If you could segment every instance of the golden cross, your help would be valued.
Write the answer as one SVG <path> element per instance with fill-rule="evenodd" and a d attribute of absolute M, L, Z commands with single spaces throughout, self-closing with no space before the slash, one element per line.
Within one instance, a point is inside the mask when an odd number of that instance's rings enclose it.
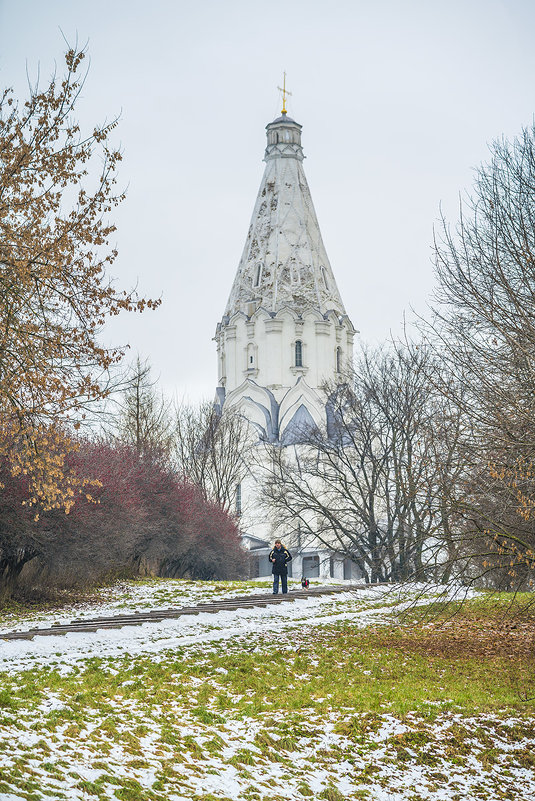
<path fill-rule="evenodd" d="M 278 88 L 280 92 L 281 90 L 283 98 L 283 103 L 282 114 L 286 114 L 287 113 L 286 106 L 286 97 L 287 95 L 291 96 L 293 94 L 287 90 L 286 90 L 285 86 L 286 76 L 286 72 L 284 72 L 283 75 L 283 87 L 282 89 L 279 85 Z"/>

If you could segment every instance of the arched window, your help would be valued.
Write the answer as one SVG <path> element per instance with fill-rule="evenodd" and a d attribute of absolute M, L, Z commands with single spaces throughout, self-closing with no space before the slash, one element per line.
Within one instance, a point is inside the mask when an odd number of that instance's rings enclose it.
<path fill-rule="evenodd" d="M 295 367 L 303 367 L 302 350 L 302 341 L 298 339 L 295 343 Z"/>
<path fill-rule="evenodd" d="M 321 272 L 323 280 L 324 285 L 327 290 L 329 290 L 329 287 L 326 272 L 325 268 L 322 265 L 321 270 Z"/>
<path fill-rule="evenodd" d="M 256 362 L 255 355 L 256 357 L 255 350 L 255 346 L 250 342 L 247 347 L 247 364 L 246 366 L 248 370 L 252 370 L 256 367 L 255 360 Z"/>
<path fill-rule="evenodd" d="M 262 274 L 262 265 L 261 263 L 257 265 L 257 269 L 256 274 L 254 286 L 258 287 L 260 283 Z"/>
<path fill-rule="evenodd" d="M 336 350 L 336 370 L 337 374 L 342 372 L 342 351 L 341 347 L 337 347 Z"/>

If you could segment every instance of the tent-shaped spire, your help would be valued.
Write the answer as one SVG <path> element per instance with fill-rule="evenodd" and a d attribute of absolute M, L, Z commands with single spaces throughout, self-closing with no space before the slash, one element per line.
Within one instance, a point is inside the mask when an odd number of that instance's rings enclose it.
<path fill-rule="evenodd" d="M 324 246 L 302 163 L 304 158 L 301 143 L 301 126 L 283 111 L 282 115 L 266 126 L 267 134 L 267 146 L 264 158 L 266 166 L 253 213 L 244 249 L 225 312 L 225 317 L 241 311 L 250 316 L 259 305 L 274 313 L 286 305 L 301 315 L 303 309 L 312 307 L 324 314 L 331 309 L 343 316 L 345 311 Z"/>

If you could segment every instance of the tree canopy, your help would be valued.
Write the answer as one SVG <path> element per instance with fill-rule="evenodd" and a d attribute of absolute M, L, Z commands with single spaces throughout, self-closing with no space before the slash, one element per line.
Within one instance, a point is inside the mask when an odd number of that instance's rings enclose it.
<path fill-rule="evenodd" d="M 30 86 L 28 99 L 19 103 L 10 88 L 0 98 L 0 456 L 7 460 L 11 474 L 26 476 L 30 487 L 29 503 L 39 503 L 45 508 L 70 508 L 81 480 L 67 470 L 64 455 L 73 449 L 72 429 L 78 427 L 86 406 L 105 396 L 109 368 L 123 357 L 124 348 L 103 348 L 98 335 L 107 317 L 123 312 L 157 307 L 159 301 L 146 300 L 131 292 L 116 289 L 107 272 L 118 252 L 109 243 L 115 227 L 108 217 L 125 195 L 117 187 L 116 171 L 122 155 L 108 142 L 117 120 L 83 132 L 73 116 L 85 79 L 83 50 L 69 49 L 65 56 L 64 75 L 54 75 L 45 87 Z"/>

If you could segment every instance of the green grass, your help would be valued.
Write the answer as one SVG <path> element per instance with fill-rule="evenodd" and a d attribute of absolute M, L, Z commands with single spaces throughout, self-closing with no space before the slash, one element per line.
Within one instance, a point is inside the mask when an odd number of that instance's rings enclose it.
<path fill-rule="evenodd" d="M 193 789 L 192 780 L 231 768 L 245 788 L 239 798 L 264 801 L 285 798 L 284 787 L 290 783 L 298 797 L 339 801 L 347 798 L 337 786 L 336 766 L 347 763 L 357 784 L 351 799 L 374 798 L 373 787 L 388 787 L 390 767 L 403 771 L 415 766 L 424 771 L 430 786 L 440 787 L 453 770 L 466 771 L 475 759 L 486 781 L 478 791 L 481 798 L 514 798 L 514 770 L 533 771 L 535 738 L 535 655 L 529 645 L 535 627 L 529 615 L 513 629 L 502 621 L 502 611 L 512 598 L 500 597 L 497 604 L 486 596 L 466 603 L 452 619 L 452 607 L 428 609 L 394 624 L 363 630 L 346 621 L 312 627 L 295 627 L 285 634 L 247 637 L 150 656 L 90 659 L 67 672 L 42 667 L 13 676 L 0 673 L 0 713 L 5 736 L 0 729 L 0 753 L 7 753 L 17 741 L 17 732 L 32 733 L 32 744 L 18 747 L 17 757 L 9 769 L 0 766 L 0 794 L 17 793 L 25 799 L 62 798 L 61 783 L 78 788 L 79 798 L 98 799 L 113 797 L 126 801 L 163 800 L 173 793 L 206 800 L 216 796 Z M 318 771 L 328 776 L 320 790 L 312 788 L 309 773 Z M 386 720 L 397 719 L 402 731 L 385 732 Z M 100 775 L 84 779 L 80 759 Z M 64 706 L 47 712 L 45 704 L 52 697 Z M 328 728 L 332 739 L 317 746 Z M 416 788 L 406 799 L 420 799 Z M 294 765 L 296 754 L 301 758 L 300 768 Z M 516 801 L 524 800 L 516 786 Z M 156 777 L 147 785 L 147 774 Z"/>
<path fill-rule="evenodd" d="M 450 601 L 435 600 L 410 608 L 408 613 L 402 616 L 405 621 L 412 621 L 418 623 L 429 620 L 438 620 L 445 621 L 453 619 L 458 616 L 468 619 L 497 623 L 513 622 L 520 618 L 524 621 L 535 621 L 535 594 L 524 592 L 513 593 L 482 590 L 478 595 L 467 600 L 461 592 L 457 599 Z"/>
<path fill-rule="evenodd" d="M 471 712 L 503 710 L 533 711 L 535 700 L 525 700 L 518 695 L 519 685 L 530 681 L 535 665 L 534 656 L 525 655 L 518 665 L 507 653 L 485 657 L 481 654 L 420 652 L 420 645 L 431 641 L 431 632 L 412 626 L 360 630 L 346 622 L 306 632 L 292 632 L 291 636 L 216 646 L 205 652 L 179 651 L 156 662 L 147 656 L 108 661 L 96 657 L 64 676 L 58 670 L 38 669 L 18 675 L 16 680 L 4 674 L 0 676 L 0 707 L 5 713 L 22 707 L 33 709 L 53 692 L 69 707 L 49 713 L 48 720 L 51 727 L 60 721 L 82 722 L 86 710 L 96 709 L 102 714 L 112 712 L 111 702 L 133 699 L 143 702 L 148 710 L 179 698 L 195 717 L 208 725 L 225 722 L 220 710 L 231 710 L 234 717 L 247 713 L 262 714 L 278 709 L 289 712 L 310 708 L 326 710 L 348 708 L 361 712 L 378 712 L 386 707 L 395 714 L 402 715 L 411 710 L 433 714 L 429 702 Z M 464 609 L 464 617 L 474 621 L 484 607 L 481 601 L 473 600 Z M 461 642 L 459 633 L 451 632 L 452 639 Z"/>

